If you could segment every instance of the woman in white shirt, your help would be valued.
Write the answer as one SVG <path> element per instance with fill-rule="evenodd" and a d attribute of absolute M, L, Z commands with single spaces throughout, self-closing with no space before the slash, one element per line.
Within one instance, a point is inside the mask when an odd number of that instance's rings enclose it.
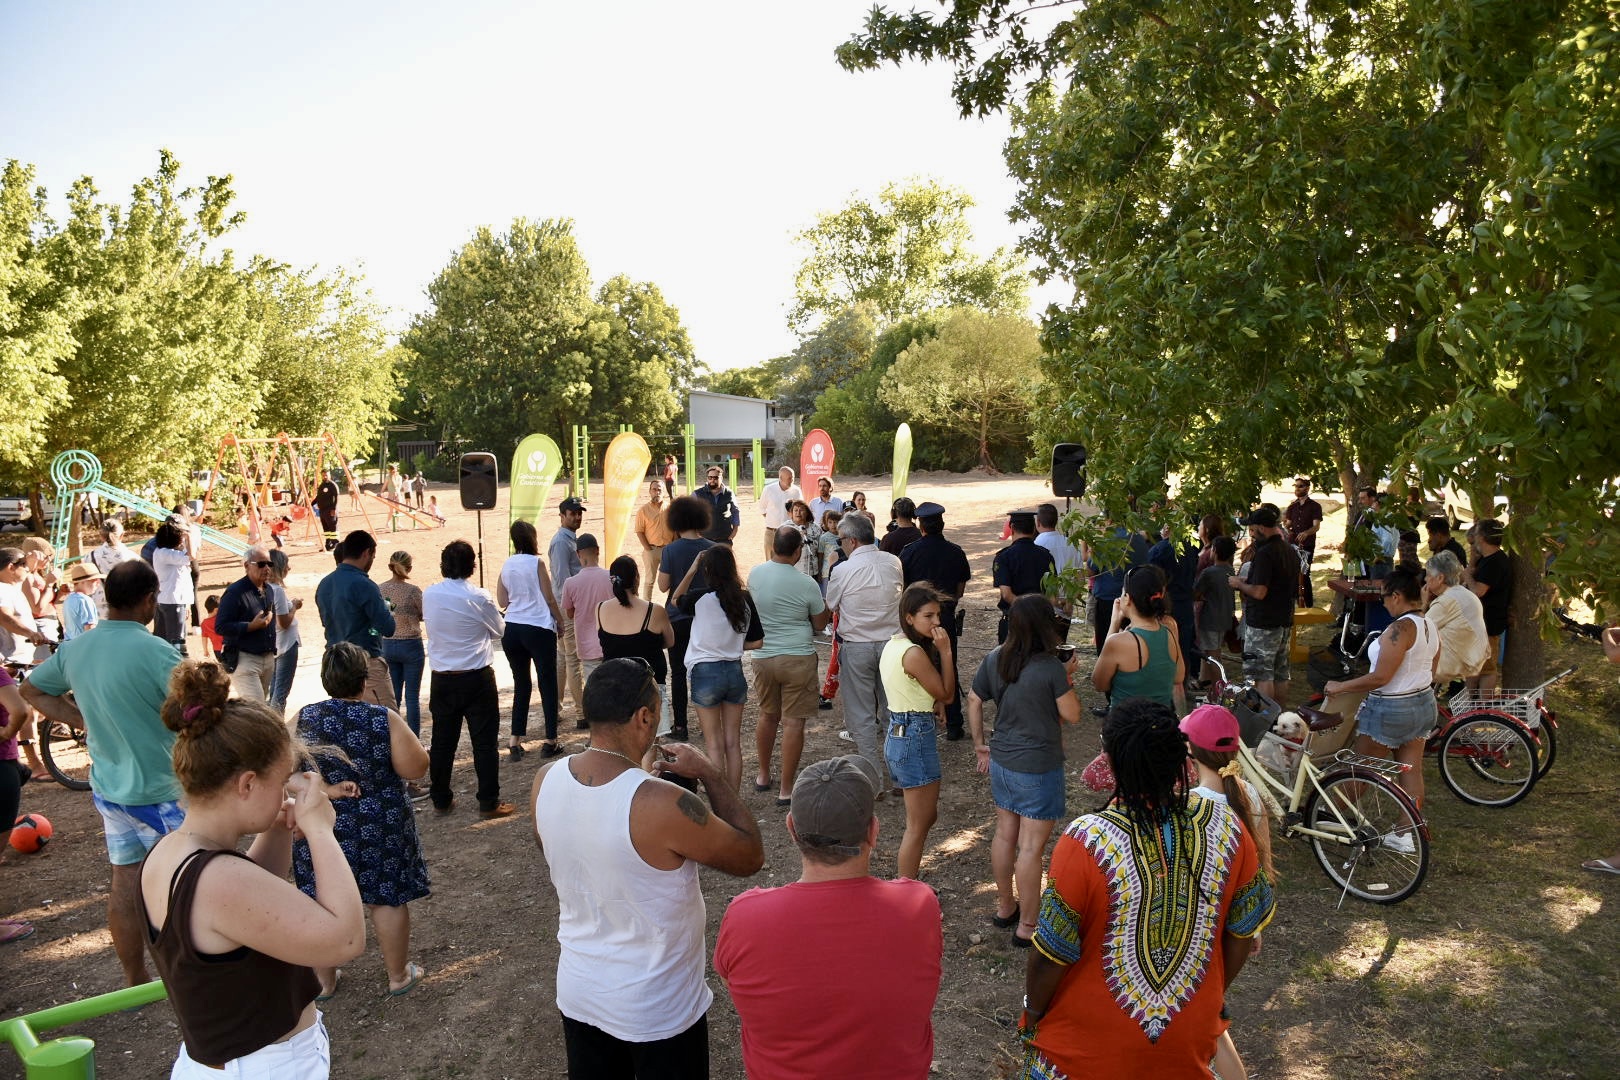
<path fill-rule="evenodd" d="M 501 645 L 513 673 L 513 707 L 509 756 L 516 762 L 526 753 L 522 741 L 527 732 L 528 712 L 534 683 L 530 676 L 531 663 L 537 673 L 544 717 L 545 737 L 540 750 L 544 758 L 560 753 L 558 738 L 559 701 L 556 660 L 557 653 L 556 612 L 558 608 L 545 560 L 538 555 L 538 537 L 533 524 L 519 519 L 511 524 L 510 537 L 515 552 L 504 561 L 496 591 L 496 603 L 503 609 L 506 623 Z"/>
<path fill-rule="evenodd" d="M 152 561 L 159 583 L 154 633 L 184 650 L 188 628 L 188 615 L 195 596 L 191 576 L 191 559 L 188 536 L 184 529 L 170 522 L 166 522 L 157 529 Z"/>
<path fill-rule="evenodd" d="M 1397 780 L 1420 808 L 1424 791 L 1422 761 L 1425 742 L 1437 723 L 1437 708 L 1432 686 L 1438 651 L 1438 634 L 1422 613 L 1421 579 L 1417 570 L 1399 565 L 1384 582 L 1383 602 L 1393 621 L 1373 643 L 1368 654 L 1374 668 L 1366 675 L 1346 681 L 1329 681 L 1324 687 L 1324 694 L 1368 692 L 1357 715 L 1358 729 L 1355 750 L 1367 756 L 1389 756 L 1410 766 Z M 1409 837 L 1385 838 L 1386 844 L 1407 852 L 1412 842 Z"/>
<path fill-rule="evenodd" d="M 696 558 L 669 598 L 692 617 L 690 639 L 685 655 L 691 699 L 696 708 L 709 757 L 720 766 L 734 792 L 740 788 L 742 769 L 740 726 L 749 690 L 740 659 L 744 651 L 761 648 L 764 636 L 755 605 L 741 582 L 732 548 L 718 543 Z M 691 585 L 700 568 L 708 588 L 692 590 Z"/>
<path fill-rule="evenodd" d="M 1438 635 L 1439 654 L 1435 673 L 1437 682 L 1444 683 L 1477 675 L 1484 665 L 1489 649 L 1481 600 L 1467 588 L 1458 587 L 1462 571 L 1461 563 L 1451 551 L 1440 551 L 1426 562 L 1424 590 L 1431 599 L 1427 614 Z"/>

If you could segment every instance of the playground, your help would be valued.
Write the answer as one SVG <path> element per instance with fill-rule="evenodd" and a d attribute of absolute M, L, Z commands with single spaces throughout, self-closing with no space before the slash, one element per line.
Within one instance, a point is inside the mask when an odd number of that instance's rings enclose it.
<path fill-rule="evenodd" d="M 1620 707 L 1620 690 L 1595 645 L 1565 639 L 1550 650 L 1554 666 L 1581 665 L 1553 702 L 1562 723 L 1559 767 L 1519 806 L 1495 812 L 1451 799 L 1432 775 L 1428 804 L 1435 860 L 1421 893 L 1405 904 L 1383 907 L 1338 898 L 1303 847 L 1278 842 L 1279 914 L 1230 995 L 1234 1036 L 1256 1078 L 1592 1076 L 1620 1075 L 1614 1008 L 1620 989 L 1611 961 L 1620 952 L 1619 881 L 1583 872 L 1578 863 L 1614 843 L 1620 755 L 1613 719 Z M 563 1077 L 562 1034 L 554 1004 L 556 910 L 526 809 L 510 818 L 483 822 L 470 813 L 417 817 L 435 893 L 412 905 L 417 956 L 429 974 L 410 996 L 389 1000 L 376 946 L 346 970 L 338 995 L 324 1006 L 333 1042 L 334 1078 Z M 944 978 L 934 1016 L 937 1078 L 996 1078 L 1012 1063 L 1025 955 L 993 928 L 988 842 L 993 820 L 987 781 L 974 773 L 971 744 L 940 743 L 944 770 L 939 819 L 923 862 L 923 879 L 939 891 L 945 918 Z M 107 876 L 100 824 L 89 797 L 46 782 L 25 787 L 22 809 L 50 817 L 57 836 L 38 856 L 6 851 L 0 874 L 0 909 L 36 924 L 34 937 L 6 949 L 0 1015 L 6 1018 L 117 989 L 119 976 L 104 923 Z M 945 504 L 947 535 L 966 548 L 974 574 L 963 603 L 969 614 L 960 657 L 965 682 L 995 638 L 989 567 L 1007 510 L 1050 497 L 1039 477 L 912 473 L 908 495 Z M 63 1029 L 96 1040 L 99 1076 L 165 1076 L 180 1038 L 167 1005 L 160 1003 Z M 380 544 L 375 578 L 395 548 L 414 554 L 419 585 L 437 581 L 437 551 L 451 538 L 477 539 L 476 515 L 460 509 L 454 485 L 433 484 L 448 526 L 433 530 L 371 519 Z M 770 794 L 753 794 L 743 793 L 762 823 L 768 864 L 747 882 L 704 871 L 710 949 L 728 899 L 747 888 L 793 881 L 799 867 Z M 321 631 L 312 592 L 332 561 L 317 542 L 293 536 L 291 593 L 303 597 L 303 651 L 292 706 L 322 697 L 316 669 Z M 710 979 L 716 995 L 710 1018 L 713 1077 L 742 1080 L 736 1017 L 718 980 Z M 1078 783 L 1078 772 L 1100 747 L 1090 713 L 1066 733 L 1070 817 L 1100 801 Z M 492 589 L 504 554 L 508 491 L 503 483 L 498 510 L 484 514 L 484 581 Z M 761 558 L 760 520 L 746 475 L 739 496 L 744 521 L 736 549 L 744 572 Z M 840 707 L 810 720 L 805 760 L 842 753 Z M 879 805 L 881 831 L 873 872 L 891 876 L 904 811 L 893 801 Z M 237 556 L 212 545 L 203 551 L 202 595 L 216 593 L 242 573 Z M 517 764 L 501 758 L 502 795 L 521 801 L 542 761 L 532 754 Z M 874 508 L 888 502 L 887 477 L 838 477 L 837 492 L 866 491 Z M 1326 549 L 1336 553 L 1344 528 L 1343 504 L 1327 499 Z M 603 535 L 603 489 L 593 482 L 583 529 Z M 575 751 L 585 743 L 570 702 L 563 712 L 563 743 Z M 473 775 L 464 754 L 455 777 L 464 804 Z M 11 1052 L 0 1049 L 0 1078 L 22 1074 Z M 340 532 L 363 524 L 344 499 Z M 504 706 L 509 700 L 510 672 L 496 659 Z M 556 526 L 550 509 L 539 521 L 543 544 Z M 545 502 L 553 508 L 566 492 L 557 482 Z"/>

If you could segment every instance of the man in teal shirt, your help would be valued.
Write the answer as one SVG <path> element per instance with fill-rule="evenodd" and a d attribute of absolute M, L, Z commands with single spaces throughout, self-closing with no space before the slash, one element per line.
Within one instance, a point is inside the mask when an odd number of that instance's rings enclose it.
<path fill-rule="evenodd" d="M 157 573 L 144 561 L 134 560 L 116 565 L 104 581 L 108 618 L 66 644 L 31 673 L 20 689 L 26 702 L 50 719 L 84 729 L 94 766 L 91 775 L 94 804 L 102 816 L 112 875 L 108 907 L 109 930 L 128 986 L 149 981 L 144 952 L 145 929 L 138 901 L 140 863 L 158 840 L 181 824 L 180 787 L 171 765 L 175 736 L 160 720 L 160 709 L 167 695 L 170 673 L 182 658 L 179 649 L 145 629 L 156 612 L 158 585 Z"/>
<path fill-rule="evenodd" d="M 376 540 L 365 530 L 356 530 L 346 535 L 335 551 L 338 566 L 317 585 L 315 600 L 324 628 L 327 649 L 343 640 L 356 645 L 368 653 L 368 668 L 363 700 L 391 709 L 397 708 L 388 666 L 381 656 L 381 639 L 395 634 L 394 617 L 378 586 L 369 577 L 377 549 Z"/>
<path fill-rule="evenodd" d="M 764 645 L 753 654 L 754 694 L 761 710 L 756 728 L 756 747 L 760 769 L 755 782 L 755 791 L 767 791 L 772 781 L 768 773 L 779 727 L 782 731 L 782 757 L 777 806 L 788 806 L 804 744 L 804 723 L 819 709 L 818 658 L 812 635 L 826 627 L 831 617 L 815 580 L 797 568 L 804 537 L 794 525 L 785 525 L 775 530 L 771 559 L 753 568 L 747 582 L 764 632 Z"/>

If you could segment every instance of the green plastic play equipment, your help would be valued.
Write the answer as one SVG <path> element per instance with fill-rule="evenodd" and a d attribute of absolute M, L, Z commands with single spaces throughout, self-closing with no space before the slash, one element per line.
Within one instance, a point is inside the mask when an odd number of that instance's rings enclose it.
<path fill-rule="evenodd" d="M 96 1075 L 93 1040 L 84 1036 L 66 1036 L 41 1042 L 40 1033 L 163 1000 L 167 994 L 162 981 L 155 981 L 101 995 L 60 1005 L 0 1022 L 0 1039 L 9 1044 L 23 1062 L 26 1080 L 92 1080 Z"/>
<path fill-rule="evenodd" d="M 171 511 L 157 504 L 102 480 L 102 465 L 93 453 L 81 450 L 69 450 L 56 455 L 49 471 L 56 488 L 56 501 L 59 511 L 50 541 L 64 565 L 68 558 L 66 554 L 70 532 L 75 526 L 74 501 L 79 494 L 93 493 L 116 504 L 125 506 L 156 522 L 166 521 Z M 245 555 L 249 547 L 244 539 L 206 526 L 199 526 L 202 540 L 238 556 Z"/>

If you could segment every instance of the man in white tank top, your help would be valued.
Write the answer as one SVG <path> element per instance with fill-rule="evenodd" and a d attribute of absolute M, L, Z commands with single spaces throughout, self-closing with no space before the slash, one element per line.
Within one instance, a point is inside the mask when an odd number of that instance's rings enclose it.
<path fill-rule="evenodd" d="M 653 748 L 660 709 L 660 690 L 643 660 L 606 659 L 586 682 L 583 704 L 591 735 L 587 750 L 547 764 L 537 775 L 531 796 L 536 831 L 559 902 L 557 1005 L 562 1013 L 569 1077 L 634 1080 L 708 1077 L 707 1011 L 713 995 L 705 980 L 705 909 L 696 869 L 701 864 L 741 878 L 757 874 L 765 858 L 757 824 L 714 762 L 684 742 Z M 665 779 L 701 782 L 709 801 Z"/>

